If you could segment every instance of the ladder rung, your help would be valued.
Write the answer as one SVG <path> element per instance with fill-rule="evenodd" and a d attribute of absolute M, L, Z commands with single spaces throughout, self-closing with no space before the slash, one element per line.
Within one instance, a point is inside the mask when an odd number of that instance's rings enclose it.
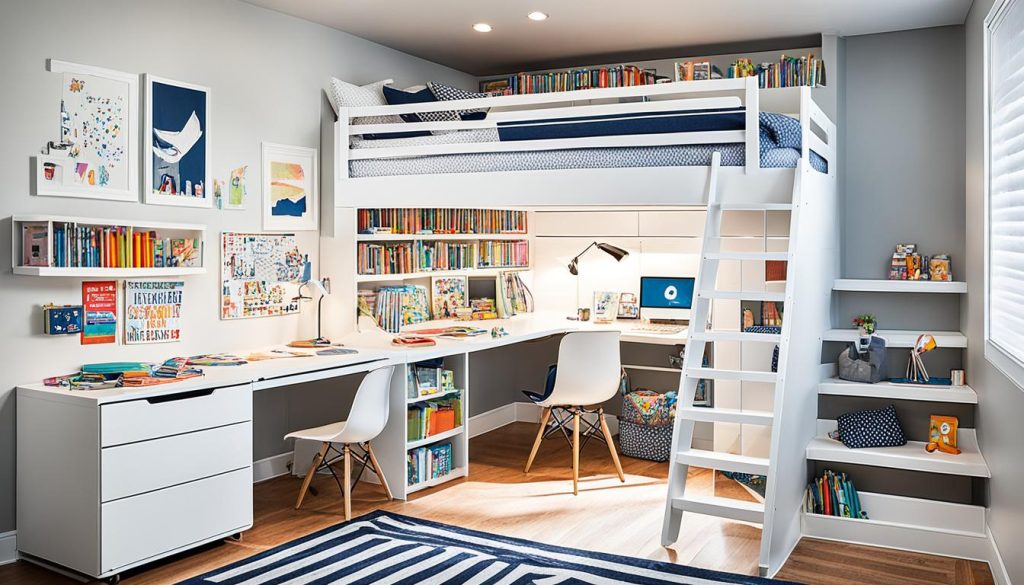
<path fill-rule="evenodd" d="M 717 252 L 715 253 L 707 253 L 703 254 L 703 259 L 714 260 L 760 260 L 785 261 L 789 260 L 789 252 Z"/>
<path fill-rule="evenodd" d="M 765 458 L 752 457 L 728 453 L 695 449 L 690 449 L 679 452 L 676 457 L 677 463 L 718 470 L 761 475 L 767 475 L 769 468 L 769 460 Z"/>
<path fill-rule="evenodd" d="M 707 290 L 698 292 L 698 297 L 713 299 L 724 299 L 754 301 L 765 301 L 784 302 L 785 298 L 785 293 L 779 292 L 753 291 L 734 291 Z"/>
<path fill-rule="evenodd" d="M 705 379 L 734 380 L 769 383 L 775 383 L 777 380 L 777 372 L 731 370 L 698 367 L 685 370 L 686 375 L 692 378 Z"/>
<path fill-rule="evenodd" d="M 763 523 L 764 513 L 764 502 L 757 502 L 740 500 L 715 496 L 702 496 L 686 494 L 681 497 L 672 499 L 672 506 L 683 511 L 754 523 Z"/>
<path fill-rule="evenodd" d="M 708 341 L 712 342 L 721 341 L 753 342 L 776 343 L 780 343 L 781 339 L 781 334 L 775 334 L 759 333 L 735 331 L 707 331 L 703 332 L 691 331 L 690 335 L 690 339 L 694 341 Z"/>
<path fill-rule="evenodd" d="M 679 407 L 676 415 L 687 420 L 707 422 L 716 422 L 761 425 L 770 425 L 773 421 L 773 413 L 765 411 L 747 411 L 734 409 L 697 407 Z"/>
<path fill-rule="evenodd" d="M 791 211 L 794 206 L 790 203 L 719 203 L 721 210 L 726 211 Z"/>

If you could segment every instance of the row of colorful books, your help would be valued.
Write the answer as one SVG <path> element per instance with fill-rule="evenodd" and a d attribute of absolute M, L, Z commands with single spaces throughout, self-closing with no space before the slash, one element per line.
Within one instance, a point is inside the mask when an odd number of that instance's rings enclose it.
<path fill-rule="evenodd" d="M 359 209 L 358 214 L 358 230 L 360 234 L 388 233 L 399 234 L 490 234 L 527 233 L 527 213 L 523 211 L 482 209 L 388 209 Z"/>
<path fill-rule="evenodd" d="M 408 368 L 407 392 L 409 398 L 419 398 L 454 391 L 454 371 L 438 367 L 430 367 L 417 364 L 416 366 Z"/>
<path fill-rule="evenodd" d="M 418 448 L 407 452 L 407 469 L 408 473 L 407 482 L 410 486 L 424 482 L 428 480 L 447 476 L 454 470 L 452 445 L 450 442 L 436 445 Z"/>
<path fill-rule="evenodd" d="M 430 320 L 430 305 L 428 292 L 425 287 L 416 285 L 382 286 L 375 294 L 372 313 L 378 324 L 386 331 L 392 333 L 398 333 L 403 325 L 418 323 Z"/>
<path fill-rule="evenodd" d="M 446 271 L 492 267 L 525 267 L 529 265 L 529 244 L 527 240 L 510 241 L 451 242 L 415 240 L 410 242 L 360 243 L 357 248 L 357 270 L 359 275 L 402 274 L 429 271 Z"/>
<path fill-rule="evenodd" d="M 52 250 L 48 250 L 50 243 L 48 223 L 25 223 L 23 227 L 23 266 L 38 266 L 108 268 L 137 268 L 199 266 L 201 241 L 197 239 L 169 238 L 160 238 L 156 231 L 136 231 L 132 226 L 113 226 L 109 227 L 83 226 L 73 223 L 53 223 Z"/>
<path fill-rule="evenodd" d="M 408 441 L 414 441 L 423 439 L 449 431 L 462 425 L 462 404 L 461 397 L 457 395 L 447 395 L 437 400 L 431 400 L 411 405 L 407 413 L 407 419 Z"/>
<path fill-rule="evenodd" d="M 853 483 L 845 473 L 837 473 L 826 469 L 821 476 L 814 479 L 806 488 L 803 510 L 808 513 L 859 519 L 868 519 L 867 512 L 862 509 L 857 491 Z"/>
<path fill-rule="evenodd" d="M 758 77 L 759 88 L 772 88 L 805 86 L 814 87 L 826 85 L 825 65 L 823 61 L 812 54 L 804 56 L 796 57 L 781 55 L 778 62 L 765 62 L 755 65 L 750 58 L 738 58 L 727 69 L 724 75 L 718 68 L 709 61 L 688 61 L 675 63 L 677 81 L 691 81 L 717 79 L 723 77 L 731 79 L 735 78 Z"/>
<path fill-rule="evenodd" d="M 542 73 L 521 73 L 510 75 L 506 80 L 494 80 L 483 82 L 483 89 L 495 94 L 510 95 L 545 93 L 600 88 L 626 87 L 653 84 L 657 82 L 657 75 L 654 69 L 643 69 L 634 65 L 618 65 L 618 66 L 568 70 Z"/>

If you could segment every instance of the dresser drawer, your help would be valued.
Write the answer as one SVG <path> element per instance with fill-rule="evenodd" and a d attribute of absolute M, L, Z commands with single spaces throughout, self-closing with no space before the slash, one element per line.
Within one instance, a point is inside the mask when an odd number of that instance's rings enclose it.
<path fill-rule="evenodd" d="M 234 386 L 162 395 L 150 398 L 102 405 L 100 409 L 100 444 L 105 447 L 179 434 L 251 420 L 252 410 L 251 383 Z"/>
<path fill-rule="evenodd" d="M 248 468 L 108 503 L 101 505 L 101 574 L 160 557 L 179 549 L 214 537 L 244 530 L 252 526 L 252 471 Z"/>
<path fill-rule="evenodd" d="M 252 422 L 244 422 L 221 427 L 101 449 L 101 501 L 104 502 L 176 485 L 251 466 L 252 456 Z"/>

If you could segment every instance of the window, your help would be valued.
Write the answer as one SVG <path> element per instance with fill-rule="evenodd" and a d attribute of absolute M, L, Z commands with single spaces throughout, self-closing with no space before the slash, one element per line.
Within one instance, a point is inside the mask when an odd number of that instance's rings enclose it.
<path fill-rule="evenodd" d="M 986 357 L 1019 385 L 1024 385 L 1024 33 L 1024 0 L 1007 0 L 996 3 L 987 21 L 988 145 L 987 239 L 986 324 Z"/>

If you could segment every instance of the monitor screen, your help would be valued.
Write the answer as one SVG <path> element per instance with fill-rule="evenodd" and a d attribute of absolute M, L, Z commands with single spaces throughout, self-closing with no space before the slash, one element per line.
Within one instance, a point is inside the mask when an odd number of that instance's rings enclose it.
<path fill-rule="evenodd" d="M 695 279 L 691 277 L 641 277 L 640 298 L 640 307 L 656 309 L 691 309 Z"/>

